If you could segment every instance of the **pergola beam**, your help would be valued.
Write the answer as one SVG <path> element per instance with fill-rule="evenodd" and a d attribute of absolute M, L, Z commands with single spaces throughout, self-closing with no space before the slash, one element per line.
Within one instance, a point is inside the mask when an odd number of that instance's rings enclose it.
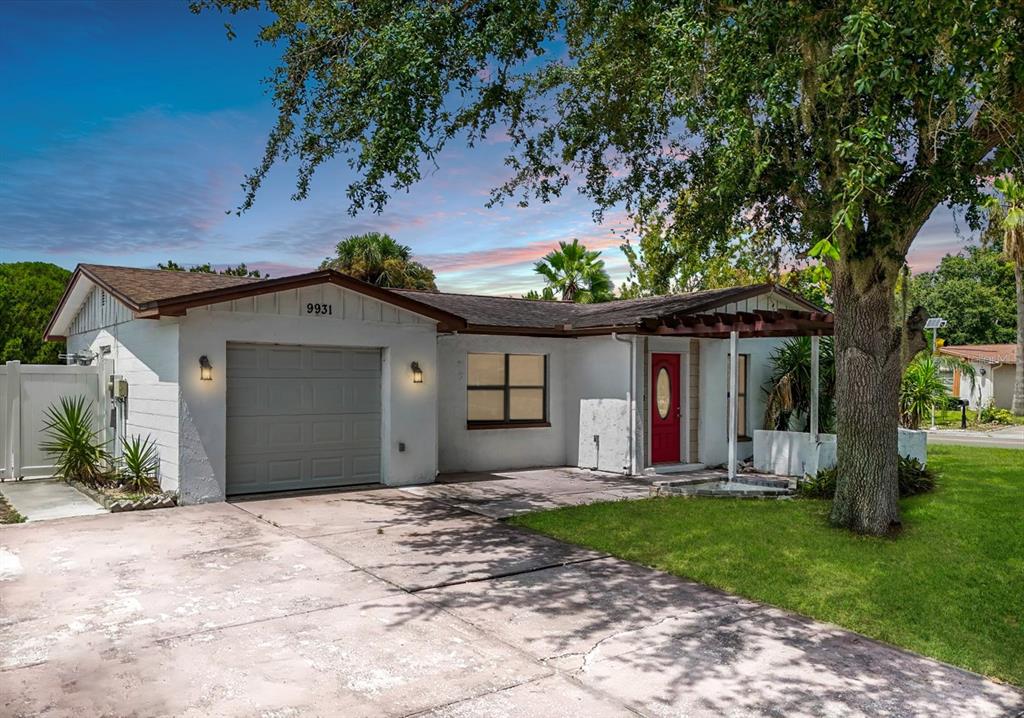
<path fill-rule="evenodd" d="M 733 331 L 738 332 L 740 338 L 832 335 L 835 322 L 831 314 L 793 310 L 783 310 L 777 311 L 759 310 L 754 312 L 747 312 L 682 315 L 672 315 L 656 319 L 643 320 L 640 330 L 662 335 L 713 338 L 729 338 Z"/>

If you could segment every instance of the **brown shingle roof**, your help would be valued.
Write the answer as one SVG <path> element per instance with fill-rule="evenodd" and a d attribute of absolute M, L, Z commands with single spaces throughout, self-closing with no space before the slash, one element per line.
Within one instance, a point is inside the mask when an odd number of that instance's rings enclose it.
<path fill-rule="evenodd" d="M 619 331 L 638 328 L 644 321 L 705 312 L 734 302 L 775 291 L 811 311 L 821 310 L 787 289 L 766 284 L 593 304 L 530 300 L 505 297 L 387 289 L 371 285 L 332 270 L 323 270 L 287 277 L 267 279 L 89 264 L 79 266 L 47 329 L 49 336 L 79 275 L 84 276 L 107 289 L 142 317 L 181 316 L 191 307 L 319 283 L 336 284 L 436 319 L 448 330 L 458 330 L 549 335 Z"/>
<path fill-rule="evenodd" d="M 964 359 L 992 364 L 1015 364 L 1015 352 L 1016 346 L 1012 344 L 987 344 L 983 345 L 966 345 L 944 346 L 939 349 L 939 353 L 959 357 Z"/>
<path fill-rule="evenodd" d="M 81 264 L 80 268 L 86 276 L 96 280 L 124 301 L 136 309 L 152 303 L 191 294 L 240 286 L 246 284 L 261 281 L 257 278 L 232 276 L 206 273 L 174 271 L 89 264 Z"/>
<path fill-rule="evenodd" d="M 634 327 L 644 319 L 661 317 L 681 313 L 694 313 L 772 291 L 778 291 L 804 304 L 811 310 L 819 309 L 786 291 L 769 284 L 708 290 L 683 294 L 617 301 L 595 304 L 578 304 L 556 301 L 541 301 L 492 296 L 431 292 L 416 290 L 392 290 L 399 294 L 410 297 L 465 318 L 469 324 L 484 327 L 517 327 L 559 330 L 568 327 L 575 329 L 592 329 L 602 327 Z"/>
<path fill-rule="evenodd" d="M 519 327 L 539 329 L 561 329 L 572 322 L 580 305 L 562 301 L 543 301 L 494 296 L 447 293 L 416 290 L 394 289 L 395 293 L 408 297 L 463 317 L 469 324 L 481 326 Z"/>

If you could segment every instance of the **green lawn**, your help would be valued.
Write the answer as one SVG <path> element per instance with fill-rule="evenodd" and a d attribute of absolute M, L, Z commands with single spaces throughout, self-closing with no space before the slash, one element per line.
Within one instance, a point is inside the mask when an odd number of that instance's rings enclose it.
<path fill-rule="evenodd" d="M 987 430 L 1003 428 L 1012 425 L 1024 424 L 1024 417 L 1012 417 L 1012 424 L 978 423 L 978 412 L 968 409 L 967 414 L 967 430 Z M 941 428 L 961 428 L 961 411 L 957 409 L 940 409 L 935 412 L 936 425 Z M 930 424 L 930 414 L 926 414 L 922 421 L 921 428 L 927 428 Z"/>
<path fill-rule="evenodd" d="M 761 500 L 665 498 L 567 508 L 517 517 L 513 522 L 550 535 L 826 621 L 1018 685 L 1024 685 L 1024 451 L 948 446 L 930 447 L 930 464 L 938 473 L 939 487 L 934 493 L 903 500 L 904 531 L 898 539 L 861 538 L 827 526 L 828 502 L 812 500 L 771 501 Z"/>

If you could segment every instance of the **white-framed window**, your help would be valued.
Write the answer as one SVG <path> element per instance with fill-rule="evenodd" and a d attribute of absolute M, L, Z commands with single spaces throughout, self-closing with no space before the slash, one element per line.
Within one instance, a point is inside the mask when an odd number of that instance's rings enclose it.
<path fill-rule="evenodd" d="M 496 428 L 547 425 L 548 383 L 547 356 L 534 354 L 482 353 L 468 353 L 467 358 L 467 424 L 469 428 Z"/>

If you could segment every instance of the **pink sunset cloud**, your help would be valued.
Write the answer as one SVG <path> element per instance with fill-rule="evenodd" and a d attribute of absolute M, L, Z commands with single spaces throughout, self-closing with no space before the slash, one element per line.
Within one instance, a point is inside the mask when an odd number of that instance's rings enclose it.
<path fill-rule="evenodd" d="M 486 268 L 492 268 L 520 264 L 533 263 L 552 250 L 557 248 L 559 240 L 538 240 L 519 245 L 511 245 L 473 251 L 448 253 L 425 254 L 417 255 L 417 259 L 438 272 L 455 272 Z M 592 250 L 602 250 L 619 246 L 623 241 L 618 235 L 579 237 L 580 241 Z"/>

